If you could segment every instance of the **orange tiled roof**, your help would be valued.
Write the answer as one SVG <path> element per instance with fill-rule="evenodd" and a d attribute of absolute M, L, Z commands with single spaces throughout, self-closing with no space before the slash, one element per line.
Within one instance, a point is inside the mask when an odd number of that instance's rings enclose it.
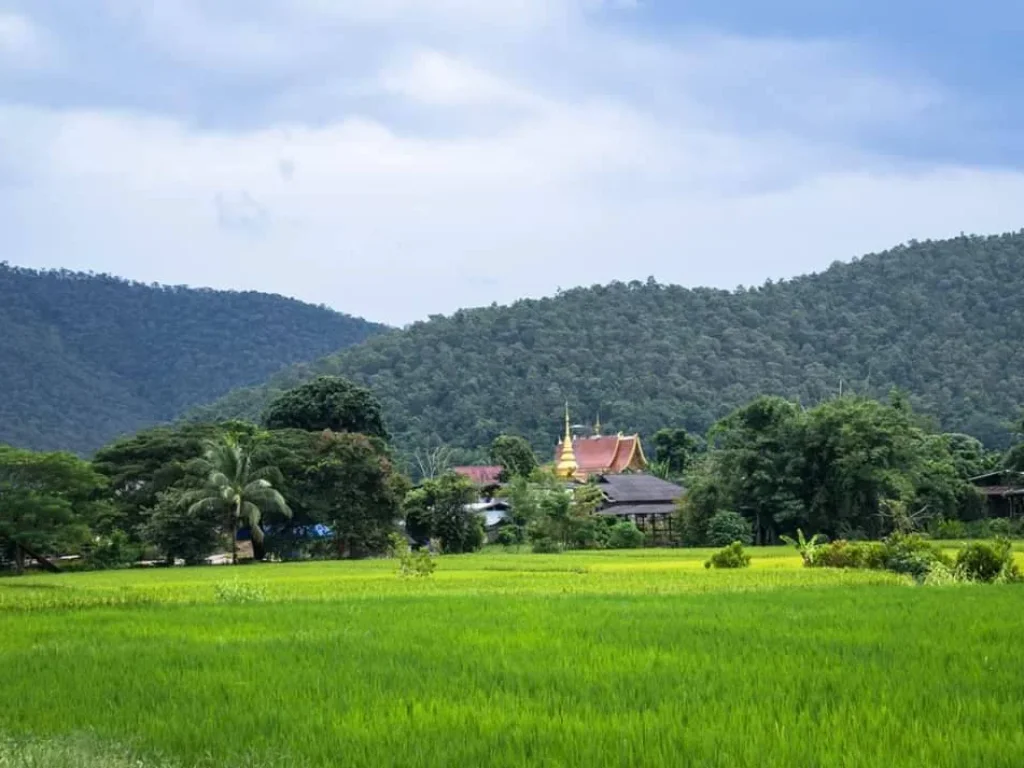
<path fill-rule="evenodd" d="M 476 484 L 482 486 L 495 485 L 500 482 L 499 477 L 503 468 L 500 466 L 462 466 L 452 468 L 456 474 L 466 477 Z"/>
<path fill-rule="evenodd" d="M 619 474 L 631 468 L 640 469 L 647 464 L 638 436 L 607 435 L 601 436 L 573 438 L 573 449 L 578 467 L 576 475 L 584 477 L 597 474 Z M 561 442 L 558 443 L 555 454 L 556 462 L 561 451 Z"/>

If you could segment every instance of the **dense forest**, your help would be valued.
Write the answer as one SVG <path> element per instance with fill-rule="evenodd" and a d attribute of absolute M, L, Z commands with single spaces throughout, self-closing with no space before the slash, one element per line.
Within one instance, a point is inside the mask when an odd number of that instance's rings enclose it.
<path fill-rule="evenodd" d="M 843 392 L 882 397 L 895 387 L 906 390 L 915 409 L 934 418 L 943 429 L 974 434 L 992 447 L 1004 448 L 1010 439 L 1008 426 L 1024 399 L 1024 234 L 913 243 L 832 267 L 820 274 L 733 291 L 660 285 L 653 280 L 569 290 L 550 298 L 458 312 L 449 317 L 436 317 L 276 375 L 262 386 L 241 390 L 193 413 L 197 419 L 259 418 L 272 396 L 318 374 L 341 374 L 372 388 L 383 402 L 384 414 L 398 446 L 407 451 L 445 444 L 467 449 L 466 460 L 502 432 L 523 434 L 544 456 L 555 444 L 566 399 L 580 422 L 600 418 L 609 430 L 639 431 L 646 436 L 669 424 L 701 433 L 731 410 L 763 394 L 781 395 L 811 406 Z"/>
<path fill-rule="evenodd" d="M 208 402 L 236 388 L 261 382 L 280 368 L 363 341 L 383 327 L 320 307 L 273 295 L 145 285 L 102 275 L 20 269 L 0 262 L 0 441 L 32 449 L 58 449 L 88 453 L 114 437 L 159 422 L 173 419 L 191 407 Z"/>

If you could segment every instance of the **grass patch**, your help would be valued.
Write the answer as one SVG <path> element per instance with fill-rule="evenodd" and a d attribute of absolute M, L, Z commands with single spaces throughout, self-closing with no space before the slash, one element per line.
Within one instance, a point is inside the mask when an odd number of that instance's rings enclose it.
<path fill-rule="evenodd" d="M 40 589 L 0 589 L 0 731 L 35 746 L 152 762 L 55 762 L 51 765 L 176 766 L 676 766 L 853 765 L 1007 766 L 1024 764 L 1024 687 L 1018 672 L 1020 586 L 970 586 L 948 590 L 913 587 L 889 573 L 803 569 L 795 552 L 753 549 L 750 569 L 706 572 L 707 551 L 630 551 L 537 556 L 497 552 L 442 558 L 432 579 L 399 579 L 391 561 L 85 574 L 19 579 Z M 262 589 L 263 602 L 219 600 L 217 587 L 235 576 Z M 102 745 L 134 745 L 131 753 Z"/>

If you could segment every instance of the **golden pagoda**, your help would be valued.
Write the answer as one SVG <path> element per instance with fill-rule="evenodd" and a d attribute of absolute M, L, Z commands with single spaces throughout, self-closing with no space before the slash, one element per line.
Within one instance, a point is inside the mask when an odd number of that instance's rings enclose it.
<path fill-rule="evenodd" d="M 568 403 L 566 403 L 565 410 L 565 435 L 562 442 L 561 453 L 556 466 L 556 475 L 568 479 L 574 477 L 578 469 L 578 465 L 575 456 L 571 431 Z"/>

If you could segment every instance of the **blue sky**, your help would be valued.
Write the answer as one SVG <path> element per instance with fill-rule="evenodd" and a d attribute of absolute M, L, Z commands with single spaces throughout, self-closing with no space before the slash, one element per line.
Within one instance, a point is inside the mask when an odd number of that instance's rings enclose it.
<path fill-rule="evenodd" d="M 966 3 L 860 0 L 745 2 L 618 0 L 0 0 L 0 258 L 20 265 L 105 271 L 141 280 L 275 291 L 386 322 L 403 323 L 456 308 L 553 293 L 558 287 L 655 276 L 664 282 L 730 287 L 800 274 L 907 240 L 1024 227 L 1024 104 L 1017 93 L 1024 68 L 1024 6 L 1004 0 Z"/>

